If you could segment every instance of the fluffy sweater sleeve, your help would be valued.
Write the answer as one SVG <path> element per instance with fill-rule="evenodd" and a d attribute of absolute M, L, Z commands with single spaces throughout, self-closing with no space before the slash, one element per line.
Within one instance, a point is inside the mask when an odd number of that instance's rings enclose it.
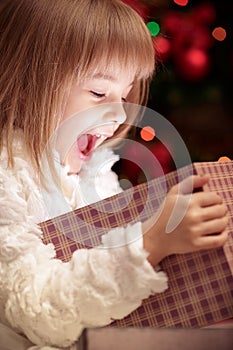
<path fill-rule="evenodd" d="M 81 249 L 75 252 L 70 262 L 64 263 L 56 259 L 53 245 L 44 245 L 41 239 L 41 232 L 32 215 L 32 204 L 38 209 L 34 196 L 38 190 L 30 175 L 30 169 L 22 165 L 23 160 L 20 160 L 21 167 L 12 172 L 4 168 L 0 168 L 0 281 L 0 317 L 1 321 L 27 336 L 33 343 L 42 346 L 47 345 L 61 347 L 67 347 L 76 341 L 85 327 L 103 326 L 109 324 L 112 320 L 122 318 L 138 307 L 143 299 L 154 293 L 164 291 L 167 287 L 167 278 L 163 272 L 156 272 L 147 261 L 147 252 L 143 250 L 140 223 L 124 228 L 118 228 L 111 231 L 103 237 L 101 246 L 89 250 Z M 115 244 L 116 237 L 119 244 Z"/>

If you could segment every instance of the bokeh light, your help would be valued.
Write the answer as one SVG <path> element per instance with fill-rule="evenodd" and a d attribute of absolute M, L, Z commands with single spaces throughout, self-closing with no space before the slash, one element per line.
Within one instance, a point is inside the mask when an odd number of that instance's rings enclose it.
<path fill-rule="evenodd" d="M 210 59 L 208 54 L 204 51 L 199 49 L 193 48 L 186 50 L 180 57 L 179 61 L 177 61 L 177 66 L 181 75 L 187 80 L 193 81 L 197 81 L 204 78 L 208 73 L 210 69 Z"/>
<path fill-rule="evenodd" d="M 224 28 L 220 27 L 216 27 L 212 32 L 212 36 L 215 37 L 213 38 L 219 41 L 221 41 L 225 40 L 226 36 L 226 30 Z"/>
<path fill-rule="evenodd" d="M 180 6 L 186 6 L 188 4 L 188 0 L 173 0 L 175 4 L 176 4 Z"/>
<path fill-rule="evenodd" d="M 147 25 L 147 27 L 149 31 L 151 36 L 155 36 L 159 34 L 160 30 L 160 27 L 158 23 L 153 21 L 152 22 L 148 22 Z"/>
<path fill-rule="evenodd" d="M 154 139 L 155 135 L 155 130 L 150 126 L 146 126 L 142 128 L 140 132 L 141 138 L 145 141 L 150 141 Z"/>
<path fill-rule="evenodd" d="M 155 48 L 158 53 L 160 57 L 163 61 L 167 59 L 168 59 L 169 56 L 171 52 L 171 41 L 164 37 L 159 36 L 161 37 L 157 37 L 154 43 Z"/>
<path fill-rule="evenodd" d="M 223 156 L 219 158 L 218 161 L 219 162 L 227 162 L 232 160 L 230 158 L 226 156 Z"/>
<path fill-rule="evenodd" d="M 187 56 L 189 60 L 192 64 L 193 66 L 198 67 L 202 67 L 206 62 L 206 55 L 204 51 L 197 49 L 193 48 L 195 49 L 189 49 L 191 50 L 187 51 Z"/>

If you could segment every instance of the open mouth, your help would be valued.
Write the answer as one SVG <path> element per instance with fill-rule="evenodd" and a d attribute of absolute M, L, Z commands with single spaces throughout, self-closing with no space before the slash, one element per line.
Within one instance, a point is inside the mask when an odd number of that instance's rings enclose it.
<path fill-rule="evenodd" d="M 88 160 L 91 156 L 96 146 L 97 142 L 97 140 L 101 138 L 101 136 L 100 135 L 84 134 L 77 138 L 77 146 L 78 156 L 83 160 Z"/>

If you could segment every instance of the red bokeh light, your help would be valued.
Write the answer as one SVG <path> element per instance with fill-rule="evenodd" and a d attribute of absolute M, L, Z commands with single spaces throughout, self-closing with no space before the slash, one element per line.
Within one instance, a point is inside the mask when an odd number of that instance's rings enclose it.
<path fill-rule="evenodd" d="M 188 0 L 173 0 L 175 4 L 182 6 L 186 6 L 188 4 Z"/>

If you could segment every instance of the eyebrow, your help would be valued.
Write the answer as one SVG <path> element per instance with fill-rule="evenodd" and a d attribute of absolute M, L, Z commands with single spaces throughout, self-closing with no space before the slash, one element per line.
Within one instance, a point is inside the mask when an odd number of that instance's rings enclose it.
<path fill-rule="evenodd" d="M 111 75 L 110 74 L 96 73 L 96 74 L 92 76 L 92 79 L 102 79 L 107 80 L 113 82 L 117 82 L 117 79 L 115 78 Z M 129 87 L 133 85 L 134 81 L 133 81 L 127 86 Z"/>
<path fill-rule="evenodd" d="M 98 74 L 96 74 L 91 78 L 96 79 L 102 78 L 101 79 L 112 81 L 115 82 L 116 80 L 114 77 L 108 74 L 96 73 Z"/>

